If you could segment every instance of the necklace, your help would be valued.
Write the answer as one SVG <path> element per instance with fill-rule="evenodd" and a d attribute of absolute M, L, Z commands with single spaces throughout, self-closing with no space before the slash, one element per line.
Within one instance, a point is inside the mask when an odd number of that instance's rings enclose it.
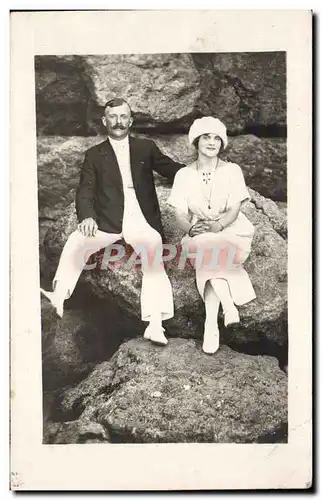
<path fill-rule="evenodd" d="M 213 176 L 213 174 L 217 168 L 219 162 L 219 158 L 217 156 L 217 161 L 215 167 L 212 167 L 211 171 L 205 172 L 201 172 L 200 164 L 198 158 L 197 163 L 197 170 L 201 175 L 202 173 L 203 191 L 204 197 L 207 203 L 208 210 L 211 210 L 211 199 L 214 181 Z"/>

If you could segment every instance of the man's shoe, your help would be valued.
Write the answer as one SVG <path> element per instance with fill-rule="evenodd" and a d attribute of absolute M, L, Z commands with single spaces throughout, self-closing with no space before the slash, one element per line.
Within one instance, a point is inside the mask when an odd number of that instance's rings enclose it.
<path fill-rule="evenodd" d="M 165 329 L 161 326 L 148 325 L 143 335 L 144 339 L 150 340 L 152 342 L 163 346 L 167 345 L 168 341 L 164 334 Z"/>
<path fill-rule="evenodd" d="M 40 288 L 41 293 L 49 300 L 54 308 L 57 315 L 61 318 L 63 317 L 63 311 L 64 313 L 63 306 L 63 302 L 56 302 L 55 299 L 55 292 L 50 292 L 43 290 L 45 289 Z"/>

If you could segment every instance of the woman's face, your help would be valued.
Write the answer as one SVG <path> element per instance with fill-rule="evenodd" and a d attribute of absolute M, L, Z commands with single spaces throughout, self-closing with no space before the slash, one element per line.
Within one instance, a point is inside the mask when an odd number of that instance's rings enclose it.
<path fill-rule="evenodd" d="M 208 134 L 204 134 L 200 136 L 198 144 L 198 153 L 208 157 L 216 157 L 220 151 L 221 147 L 221 141 L 220 137 L 215 134 L 210 133 Z"/>

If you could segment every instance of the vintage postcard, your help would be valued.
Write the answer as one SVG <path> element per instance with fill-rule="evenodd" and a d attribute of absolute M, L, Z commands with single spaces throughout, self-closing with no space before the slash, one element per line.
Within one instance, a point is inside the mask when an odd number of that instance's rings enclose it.
<path fill-rule="evenodd" d="M 312 312 L 311 308 L 312 106 L 312 15 L 310 11 L 206 11 L 81 11 L 13 12 L 11 18 L 11 488 L 15 490 L 165 490 L 308 489 L 312 481 Z"/>

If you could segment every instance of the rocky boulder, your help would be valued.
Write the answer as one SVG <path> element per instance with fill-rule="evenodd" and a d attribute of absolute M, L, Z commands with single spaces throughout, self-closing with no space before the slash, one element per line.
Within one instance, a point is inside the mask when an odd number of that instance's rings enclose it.
<path fill-rule="evenodd" d="M 96 363 L 110 358 L 125 338 L 130 338 L 129 331 L 135 336 L 141 334 L 138 325 L 121 310 L 118 304 L 107 298 L 102 302 L 95 297 L 93 298 L 85 286 L 80 285 L 71 300 L 67 302 L 62 320 L 56 315 L 48 300 L 42 296 L 41 300 L 42 322 L 42 348 L 43 370 L 43 387 L 45 391 L 52 391 L 67 385 L 73 384 L 81 380 L 92 370 Z M 50 289 L 49 283 L 44 287 Z"/>
<path fill-rule="evenodd" d="M 286 61 L 285 52 L 253 53 L 133 54 L 66 56 L 35 56 L 36 101 L 37 109 L 37 135 L 96 135 L 102 131 L 101 115 L 103 106 L 107 100 L 120 95 L 128 99 L 135 115 L 135 128 L 142 131 L 158 130 L 165 133 L 186 132 L 195 116 L 214 115 L 223 120 L 232 135 L 255 131 L 256 135 L 286 136 Z"/>
<path fill-rule="evenodd" d="M 83 418 L 76 421 L 66 422 L 53 422 L 49 421 L 45 423 L 43 434 L 43 444 L 96 444 L 109 441 L 109 435 L 102 425 L 83 417 Z"/>
<path fill-rule="evenodd" d="M 285 240 L 274 228 L 279 229 L 281 233 L 286 226 L 285 218 L 273 202 L 266 204 L 262 198 L 252 191 L 252 200 L 244 204 L 243 211 L 255 226 L 256 230 L 251 254 L 245 266 L 250 276 L 258 298 L 240 308 L 241 324 L 237 331 L 223 330 L 223 342 L 233 342 L 243 345 L 253 341 L 263 350 L 266 342 L 286 347 L 287 341 L 287 245 Z M 182 271 L 178 269 L 176 258 L 167 263 L 167 271 L 172 284 L 175 304 L 175 317 L 168 321 L 167 329 L 169 334 L 174 336 L 200 338 L 202 334 L 204 315 L 204 307 L 195 285 L 194 270 L 187 264 Z M 137 269 L 128 269 L 123 266 L 98 270 L 98 265 L 92 270 L 83 271 L 82 277 L 90 286 L 93 294 L 99 297 L 115 297 L 122 308 L 134 317 L 138 317 L 140 309 L 140 299 L 141 277 Z M 44 240 L 46 259 L 44 272 L 53 273 L 58 261 L 63 246 L 68 236 L 77 226 L 75 211 L 72 203 L 61 219 L 48 231 Z M 182 234 L 175 225 L 173 209 L 166 202 L 170 192 L 170 187 L 160 185 L 157 189 L 167 241 L 178 247 Z"/>
<path fill-rule="evenodd" d="M 84 159 L 84 154 L 87 149 L 105 140 L 105 136 L 89 137 L 52 137 L 44 136 L 37 139 L 37 145 L 38 196 L 39 218 L 44 220 L 54 220 L 62 214 L 64 210 L 75 198 L 75 190 L 79 182 L 79 175 Z"/>
<path fill-rule="evenodd" d="M 287 217 L 287 202 L 276 202 L 276 204 L 282 213 Z"/>
<path fill-rule="evenodd" d="M 286 124 L 286 52 L 218 53 L 214 54 L 194 53 L 192 57 L 200 75 L 201 97 L 198 104 L 198 112 L 202 115 L 214 115 L 221 119 L 226 125 L 230 133 L 245 133 L 249 128 L 263 133 L 263 129 L 270 130 L 272 136 L 280 133 L 285 134 Z"/>
<path fill-rule="evenodd" d="M 43 298 L 41 299 L 42 321 L 42 346 L 43 368 L 43 385 L 44 389 L 55 389 L 64 385 L 78 381 L 88 374 L 94 366 L 90 359 L 86 359 L 86 348 L 84 344 L 84 337 L 90 336 L 91 326 L 84 320 L 84 316 L 81 311 L 66 311 L 63 319 L 58 318 L 47 300 Z"/>
<path fill-rule="evenodd" d="M 77 56 L 35 56 L 36 112 L 37 135 L 88 135 L 89 131 L 87 123 L 87 115 L 90 98 L 90 94 L 83 77 L 83 71 Z"/>
<path fill-rule="evenodd" d="M 260 210 L 268 218 L 270 223 L 276 232 L 285 239 L 287 239 L 288 230 L 287 225 L 287 203 L 284 202 L 276 203 L 270 199 L 266 198 L 262 196 L 257 192 L 249 188 L 252 203 L 255 205 L 256 209 Z"/>
<path fill-rule="evenodd" d="M 77 385 L 62 392 L 57 417 L 65 423 L 51 422 L 47 439 L 53 443 L 100 442 L 145 443 L 168 442 L 248 443 L 287 442 L 287 377 L 278 367 L 276 358 L 253 356 L 237 353 L 223 345 L 215 355 L 209 356 L 202 353 L 200 343 L 192 340 L 172 339 L 164 349 L 141 339 L 125 342 L 108 362 L 98 365 L 90 375 Z"/>
<path fill-rule="evenodd" d="M 104 106 L 107 101 L 117 96 L 121 96 L 127 99 L 132 109 L 135 119 L 135 126 L 146 129 L 158 127 L 164 128 L 169 123 L 173 129 L 178 125 L 188 124 L 200 96 L 199 81 L 199 76 L 190 54 L 135 54 L 123 55 L 113 55 L 81 56 L 83 74 L 93 101 L 100 107 Z M 101 117 L 97 117 L 99 123 Z M 93 122 L 95 118 L 93 114 Z"/>
<path fill-rule="evenodd" d="M 244 173 L 247 185 L 267 198 L 278 201 L 285 201 L 287 198 L 287 147 L 285 139 L 259 138 L 253 135 L 244 135 L 236 137 L 230 138 L 227 149 L 222 153 L 222 158 L 240 165 Z"/>

